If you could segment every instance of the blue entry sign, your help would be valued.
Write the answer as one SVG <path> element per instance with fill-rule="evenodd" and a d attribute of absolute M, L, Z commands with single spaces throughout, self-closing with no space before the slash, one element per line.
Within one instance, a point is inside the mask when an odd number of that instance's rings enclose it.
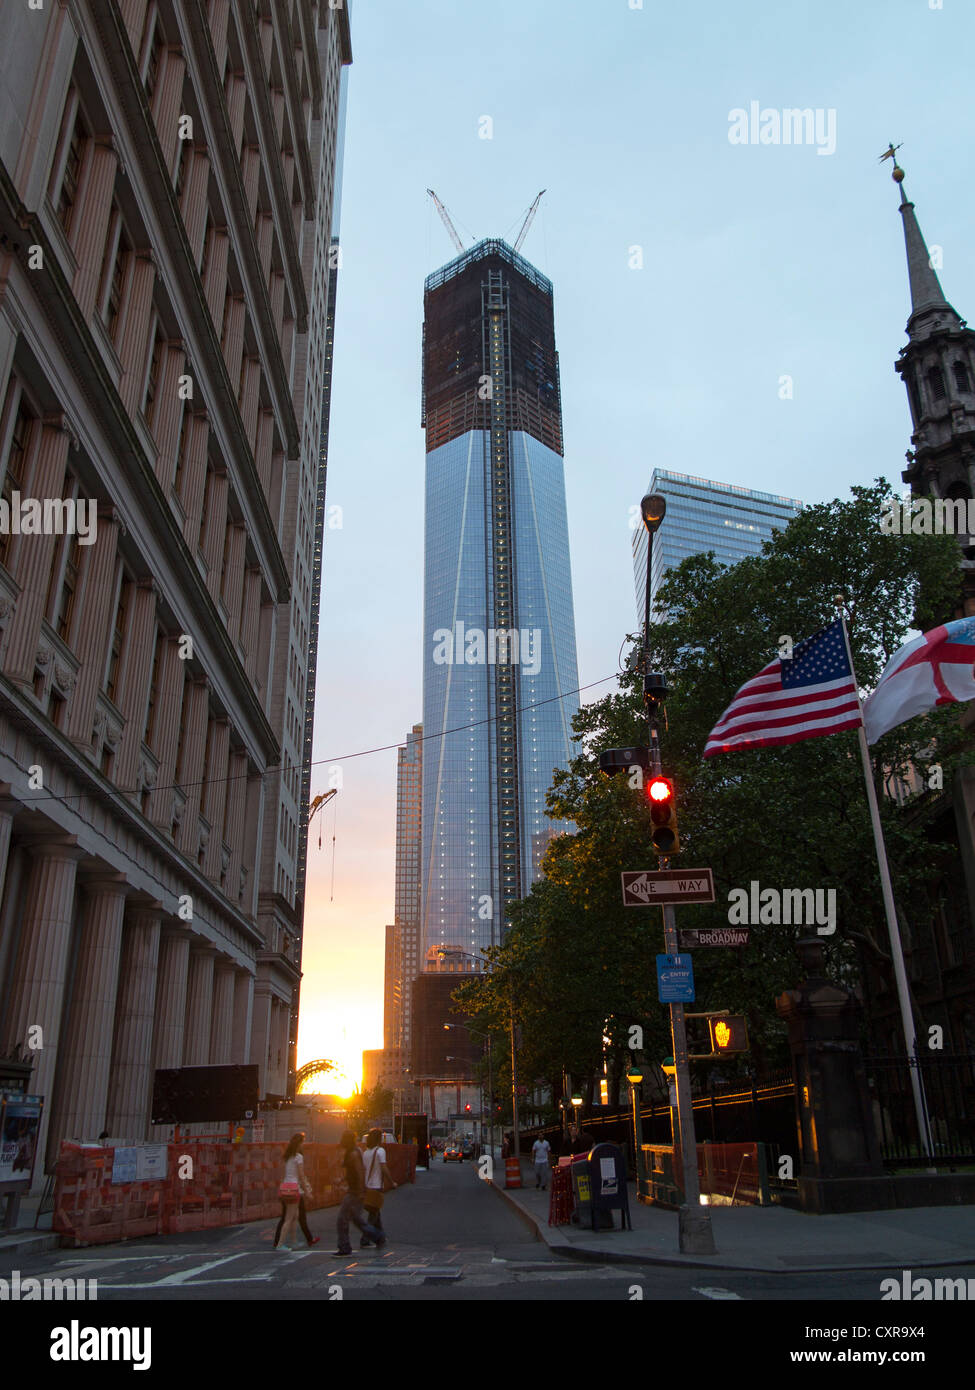
<path fill-rule="evenodd" d="M 668 955 L 659 953 L 656 958 L 658 985 L 658 998 L 661 1003 L 681 1003 L 694 1002 L 695 998 L 692 958 L 689 954 Z"/>

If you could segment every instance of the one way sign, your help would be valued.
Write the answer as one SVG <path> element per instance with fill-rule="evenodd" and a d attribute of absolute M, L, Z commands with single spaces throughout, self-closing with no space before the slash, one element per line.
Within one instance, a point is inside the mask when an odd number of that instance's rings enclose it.
<path fill-rule="evenodd" d="M 623 890 L 623 903 L 627 906 L 641 906 L 661 904 L 676 904 L 714 901 L 713 875 L 710 868 L 682 870 L 625 871 L 621 874 Z"/>

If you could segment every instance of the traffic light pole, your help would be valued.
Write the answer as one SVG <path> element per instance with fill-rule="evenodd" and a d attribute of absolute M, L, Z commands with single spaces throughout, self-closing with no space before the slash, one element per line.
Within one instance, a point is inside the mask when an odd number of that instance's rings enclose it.
<path fill-rule="evenodd" d="M 715 1247 L 709 1207 L 701 1205 L 697 1165 L 697 1149 L 683 1003 L 671 1003 L 669 1007 L 676 1083 L 679 1138 L 683 1176 L 684 1205 L 679 1209 L 679 1248 L 683 1253 L 714 1254 Z M 640 504 L 648 536 L 643 655 L 644 695 L 647 713 L 651 770 L 652 775 L 662 775 L 656 702 L 649 689 L 649 633 L 652 547 L 654 533 L 662 521 L 666 506 L 664 499 L 647 496 Z M 674 906 L 662 905 L 665 946 L 667 955 L 678 955 L 679 945 Z M 660 869 L 667 868 L 669 861 L 667 855 L 658 855 Z"/>

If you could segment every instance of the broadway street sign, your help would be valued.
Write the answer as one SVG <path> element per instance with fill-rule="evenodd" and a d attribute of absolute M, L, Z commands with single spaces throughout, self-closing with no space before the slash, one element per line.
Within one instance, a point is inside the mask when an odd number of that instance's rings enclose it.
<path fill-rule="evenodd" d="M 623 888 L 623 904 L 629 906 L 641 906 L 661 904 L 678 904 L 714 901 L 713 875 L 710 868 L 684 870 L 623 871 L 621 875 Z"/>
<path fill-rule="evenodd" d="M 749 944 L 749 932 L 748 928 L 722 927 L 709 929 L 688 929 L 678 931 L 679 944 L 681 951 L 708 946 L 743 947 Z"/>

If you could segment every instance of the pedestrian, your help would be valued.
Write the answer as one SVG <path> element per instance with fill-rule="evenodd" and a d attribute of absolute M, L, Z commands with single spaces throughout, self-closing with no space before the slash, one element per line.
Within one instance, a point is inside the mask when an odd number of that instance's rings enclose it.
<path fill-rule="evenodd" d="M 350 1219 L 360 1231 L 361 1248 L 371 1244 L 381 1246 L 386 1243 L 386 1238 L 382 1231 L 369 1224 L 362 1200 L 364 1192 L 364 1171 L 362 1155 L 357 1147 L 354 1133 L 347 1129 L 342 1134 L 339 1142 L 343 1152 L 343 1165 L 347 1187 L 347 1192 L 341 1204 L 337 1219 L 337 1249 L 334 1253 L 342 1257 L 352 1254 L 349 1237 Z"/>
<path fill-rule="evenodd" d="M 532 1157 L 536 1178 L 536 1187 L 546 1191 L 551 1170 L 550 1153 L 551 1146 L 540 1130 L 532 1147 Z"/>
<path fill-rule="evenodd" d="M 290 1240 L 299 1222 L 309 1245 L 317 1243 L 318 1238 L 313 1238 L 308 1228 L 305 1210 L 305 1197 L 311 1198 L 313 1192 L 304 1172 L 304 1159 L 301 1151 L 305 1136 L 303 1132 L 295 1132 L 284 1151 L 285 1174 L 279 1188 L 281 1203 L 281 1213 L 275 1233 L 274 1248 L 291 1250 Z"/>
<path fill-rule="evenodd" d="M 392 1189 L 397 1186 L 387 1166 L 385 1149 L 381 1146 L 382 1132 L 377 1128 L 372 1128 L 366 1136 L 367 1148 L 363 1159 L 365 1176 L 365 1192 L 363 1200 L 371 1223 L 379 1232 L 383 1232 L 381 1212 L 384 1201 L 384 1186 L 387 1182 Z M 364 1237 L 361 1243 L 364 1246 L 370 1243 Z"/>
<path fill-rule="evenodd" d="M 564 1147 L 564 1153 L 574 1156 L 588 1153 L 594 1144 L 593 1136 L 580 1129 L 579 1124 L 572 1122 L 569 1126 L 568 1138 Z"/>

